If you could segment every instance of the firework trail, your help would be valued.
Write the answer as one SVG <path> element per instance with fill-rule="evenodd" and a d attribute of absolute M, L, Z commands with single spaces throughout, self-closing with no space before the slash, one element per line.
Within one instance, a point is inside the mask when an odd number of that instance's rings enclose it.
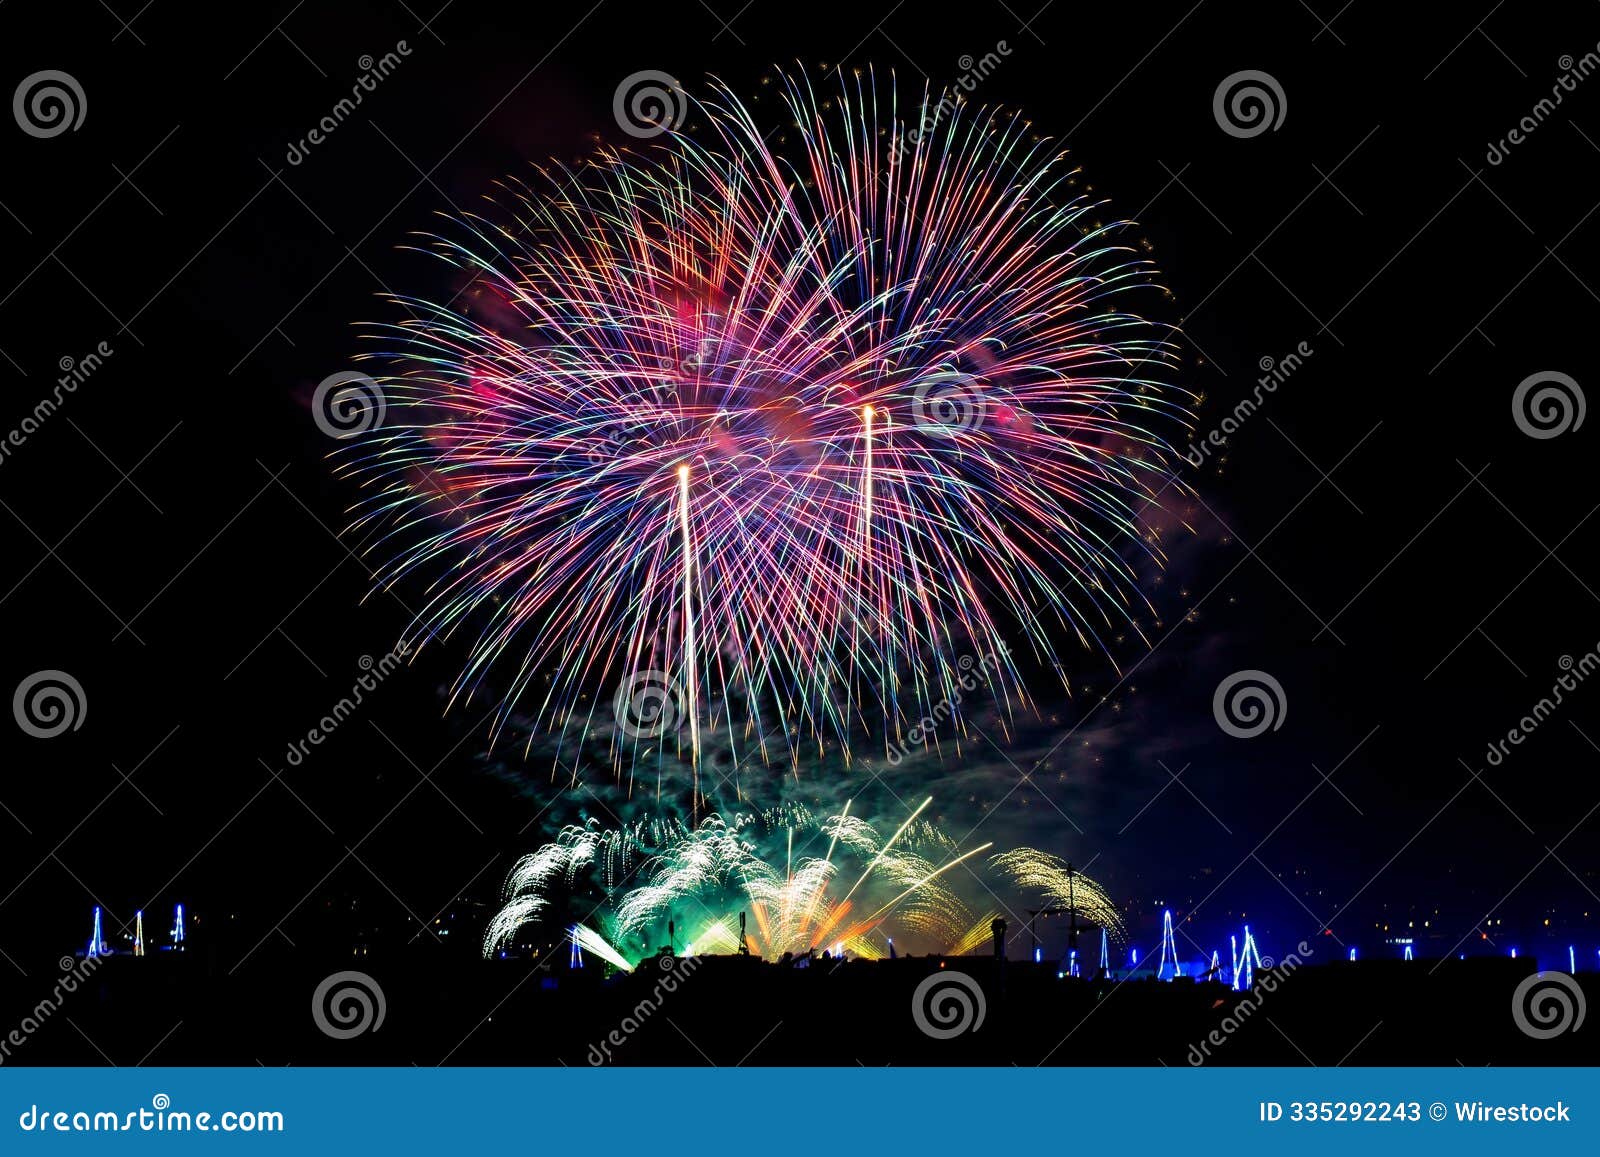
<path fill-rule="evenodd" d="M 1058 857 L 1035 849 L 1022 848 L 996 855 L 991 862 L 995 869 L 1018 888 L 1041 891 L 1053 907 L 1074 910 L 1090 924 L 1100 926 L 1114 941 L 1123 942 L 1127 935 L 1119 910 L 1102 887 L 1079 871 L 1073 870 Z"/>
<path fill-rule="evenodd" d="M 672 132 L 641 153 L 605 152 L 581 167 L 543 170 L 420 244 L 452 268 L 465 292 L 450 305 L 400 296 L 403 319 L 371 329 L 387 419 L 362 433 L 342 467 L 364 487 L 353 532 L 372 537 L 383 583 L 412 580 L 427 592 L 409 633 L 415 645 L 459 635 L 468 653 L 451 701 L 490 694 L 494 735 L 516 709 L 557 735 L 609 734 L 614 766 L 634 769 L 686 746 L 698 806 L 701 728 L 761 739 L 763 759 L 795 767 L 803 744 L 818 753 L 867 733 L 881 746 L 955 690 L 967 663 L 992 661 L 997 702 L 1028 706 L 1022 666 L 1063 671 L 1062 641 L 1101 651 L 1145 612 L 1134 563 L 1162 563 L 1162 546 L 1143 515 L 1173 484 L 1169 435 L 1188 426 L 1188 396 L 1170 386 L 1170 332 L 1133 312 L 1141 293 L 1155 297 L 1150 268 L 1080 195 L 1062 150 L 1014 114 L 947 103 L 931 132 L 909 135 L 947 95 L 928 91 L 903 110 L 891 85 L 842 74 L 820 95 L 804 80 L 784 79 L 774 126 L 718 85 L 691 109 L 696 135 Z"/>
<path fill-rule="evenodd" d="M 525 925 L 569 926 L 576 915 L 586 951 L 600 944 L 633 963 L 664 945 L 669 921 L 679 929 L 684 951 L 749 953 L 769 959 L 819 950 L 842 950 L 866 959 L 884 956 L 889 942 L 959 956 L 987 943 L 996 910 L 977 915 L 957 893 L 957 885 L 979 882 L 986 865 L 1017 886 L 1066 896 L 1066 867 L 1053 857 L 1026 848 L 983 859 L 991 843 L 960 850 L 943 831 L 920 818 L 930 799 L 917 807 L 887 836 L 845 807 L 839 814 L 820 819 L 799 805 L 706 818 L 697 825 L 644 821 L 620 829 L 573 825 L 516 864 L 507 880 L 505 905 L 492 921 L 483 946 L 486 955 L 510 944 Z M 1074 872 L 1072 883 L 1078 911 L 1122 940 L 1121 918 L 1099 885 Z M 741 942 L 740 913 L 750 916 Z"/>

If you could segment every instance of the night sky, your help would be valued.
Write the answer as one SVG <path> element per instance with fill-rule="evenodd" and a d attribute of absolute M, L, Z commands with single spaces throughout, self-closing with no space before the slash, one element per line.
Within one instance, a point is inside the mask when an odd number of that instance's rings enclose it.
<path fill-rule="evenodd" d="M 82 126 L 47 140 L 3 124 L 0 429 L 17 430 L 72 360 L 111 350 L 58 409 L 0 460 L 5 694 L 40 669 L 69 671 L 87 698 L 79 729 L 48 740 L 0 726 L 0 951 L 22 966 L 82 944 L 96 902 L 112 926 L 175 903 L 285 950 L 330 910 L 404 941 L 462 894 L 492 901 L 509 866 L 563 821 L 632 807 L 597 769 L 589 792 L 557 792 L 548 762 L 510 742 L 486 755 L 484 703 L 443 712 L 463 652 L 433 647 L 296 767 L 285 753 L 400 635 L 413 592 L 372 593 L 371 568 L 339 536 L 356 493 L 332 473 L 307 405 L 315 383 L 352 365 L 359 323 L 381 317 L 380 292 L 449 292 L 435 264 L 400 247 L 438 213 L 476 206 L 498 176 L 623 140 L 610 112 L 618 81 L 646 68 L 752 93 L 774 65 L 874 65 L 910 88 L 951 83 L 1003 41 L 1008 52 L 972 98 L 1019 108 L 1068 145 L 1108 216 L 1137 217 L 1185 332 L 1178 383 L 1201 394 L 1197 438 L 1253 393 L 1262 361 L 1310 350 L 1219 451 L 1213 448 L 1160 528 L 1171 565 L 1147 589 L 1160 614 L 1109 663 L 1067 646 L 1075 696 L 1043 696 L 1040 717 L 972 716 L 986 734 L 945 759 L 918 758 L 861 785 L 865 810 L 889 819 L 926 795 L 952 835 L 1030 844 L 1075 860 L 1128 905 L 1136 942 L 1153 950 L 1168 905 L 1199 955 L 1249 919 L 1266 953 L 1320 932 L 1379 955 L 1382 923 L 1415 922 L 1431 954 L 1526 945 L 1600 946 L 1600 687 L 1583 683 L 1494 767 L 1486 752 L 1600 642 L 1594 420 L 1551 438 L 1528 436 L 1512 414 L 1518 383 L 1552 370 L 1593 391 L 1600 79 L 1581 80 L 1494 164 L 1486 155 L 1600 43 L 1600 9 L 1575 7 L 1532 28 L 1513 10 L 1480 3 L 1417 22 L 1381 4 L 978 5 L 945 11 L 900 4 L 588 6 L 349 4 L 327 12 L 285 3 L 197 18 L 185 6 L 116 0 L 0 10 L 6 89 L 43 68 L 69 72 L 87 94 Z M 1267 671 L 1284 690 L 1281 725 L 1254 739 L 1230 737 L 1212 714 L 1218 683 L 1244 670 Z M 1247 68 L 1272 74 L 1286 94 L 1277 129 L 1242 139 L 1219 128 L 1212 97 L 1223 78 Z M 346 122 L 295 165 L 287 155 L 364 70 L 403 40 L 409 53 Z M 825 766 L 790 794 L 826 806 L 856 790 Z"/>

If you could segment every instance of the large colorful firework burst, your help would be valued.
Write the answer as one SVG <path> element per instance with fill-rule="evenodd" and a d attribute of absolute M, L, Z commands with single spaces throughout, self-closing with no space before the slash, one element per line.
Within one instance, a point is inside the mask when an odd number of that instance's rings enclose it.
<path fill-rule="evenodd" d="M 1022 668 L 1057 669 L 1064 640 L 1105 651 L 1108 635 L 1138 627 L 1144 605 L 1135 562 L 1163 557 L 1144 515 L 1174 483 L 1168 433 L 1187 424 L 1187 396 L 1170 386 L 1171 331 L 1133 312 L 1153 273 L 1116 223 L 1099 225 L 1058 143 L 1037 137 L 1022 117 L 930 91 L 903 113 L 892 85 L 841 72 L 820 96 L 806 80 L 781 80 L 782 118 L 770 126 L 721 85 L 690 106 L 697 133 L 671 132 L 640 152 L 604 151 L 587 165 L 543 171 L 424 243 L 460 276 L 458 301 L 396 298 L 406 317 L 374 329 L 388 420 L 367 432 L 347 466 L 366 488 L 355 531 L 375 537 L 386 583 L 417 574 L 427 590 L 413 626 L 414 644 L 460 633 L 469 653 L 452 698 L 489 691 L 493 734 L 515 708 L 558 735 L 611 731 L 615 764 L 634 769 L 670 744 L 688 751 L 698 802 L 701 731 L 719 730 L 790 766 L 803 744 L 899 743 L 909 722 L 961 701 L 966 672 L 981 666 L 988 692 L 1010 706 L 1029 703 Z"/>
<path fill-rule="evenodd" d="M 829 950 L 871 959 L 883 957 L 893 942 L 906 950 L 964 955 L 987 943 L 999 909 L 972 908 L 962 893 L 998 903 L 991 885 L 1040 894 L 1058 911 L 1067 906 L 1119 943 L 1124 935 L 1121 915 L 1099 884 L 1047 854 L 1025 847 L 993 856 L 988 841 L 965 849 L 922 816 L 932 799 L 923 800 L 889 835 L 845 808 L 823 818 L 798 805 L 710 816 L 692 827 L 675 821 L 643 820 L 613 829 L 590 823 L 565 827 L 555 839 L 518 861 L 507 880 L 505 905 L 492 921 L 483 946 L 487 955 L 513 942 L 524 927 L 544 925 L 568 931 L 582 946 L 625 968 L 660 948 L 705 953 L 743 951 L 769 959 Z"/>

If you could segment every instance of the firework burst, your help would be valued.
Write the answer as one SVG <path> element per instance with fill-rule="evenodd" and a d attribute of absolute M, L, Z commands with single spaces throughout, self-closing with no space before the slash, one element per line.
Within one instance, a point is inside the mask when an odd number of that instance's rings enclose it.
<path fill-rule="evenodd" d="M 1041 889 L 1054 903 L 1068 904 L 1067 868 L 1053 857 L 1027 848 L 991 857 L 987 841 L 964 850 L 922 816 L 932 799 L 915 808 L 888 836 L 849 810 L 819 819 L 800 805 L 708 817 L 692 828 L 676 822 L 642 821 L 626 827 L 572 826 L 515 865 L 506 884 L 506 903 L 492 922 L 484 943 L 487 954 L 512 943 L 520 930 L 532 924 L 576 929 L 583 947 L 617 953 L 631 963 L 663 946 L 690 952 L 737 952 L 771 958 L 823 949 L 874 959 L 886 954 L 890 944 L 960 956 L 987 942 L 996 912 L 971 907 L 959 893 L 976 889 L 992 900 L 984 876 L 1025 889 Z M 1072 873 L 1072 901 L 1081 916 L 1122 940 L 1122 919 L 1100 886 L 1079 873 Z"/>
<path fill-rule="evenodd" d="M 696 134 L 671 133 L 642 153 L 603 152 L 589 164 L 508 183 L 494 207 L 427 238 L 422 248 L 454 267 L 463 290 L 451 304 L 397 297 L 405 318 L 372 329 L 388 417 L 344 464 L 365 489 L 354 532 L 374 539 L 385 583 L 413 577 L 427 591 L 411 631 L 415 645 L 459 634 L 468 654 L 452 700 L 490 693 L 492 734 L 516 708 L 554 735 L 608 734 L 616 767 L 639 768 L 673 747 L 687 751 L 698 804 L 702 730 L 742 737 L 780 765 L 867 733 L 883 746 L 936 704 L 958 702 L 962 675 L 976 661 L 994 666 L 990 692 L 1009 707 L 1029 704 L 1022 667 L 1066 670 L 1057 653 L 1067 639 L 1097 651 L 1144 613 L 1135 562 L 1163 558 L 1143 515 L 1173 483 L 1168 433 L 1187 425 L 1187 397 L 1166 384 L 1173 357 L 1166 330 L 1132 312 L 1152 270 L 1079 195 L 1059 144 L 1037 138 L 1021 117 L 925 94 L 902 114 L 893 88 L 842 74 L 827 94 L 785 79 L 778 137 L 725 88 L 692 105 Z M 942 107 L 931 132 L 906 133 Z"/>

